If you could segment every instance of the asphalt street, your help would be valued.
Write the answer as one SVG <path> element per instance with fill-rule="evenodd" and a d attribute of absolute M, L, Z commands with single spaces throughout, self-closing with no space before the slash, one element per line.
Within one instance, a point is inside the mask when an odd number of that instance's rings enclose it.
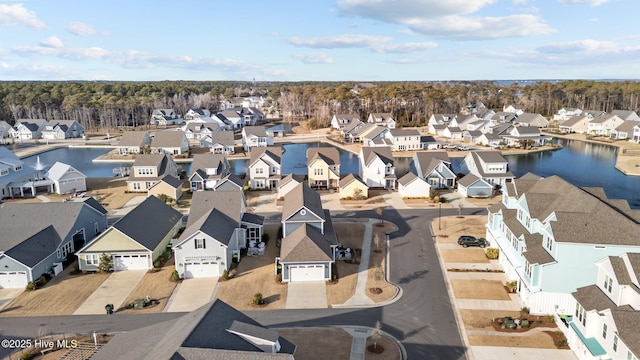
<path fill-rule="evenodd" d="M 464 347 L 457 325 L 437 255 L 430 227 L 431 222 L 438 217 L 439 209 L 424 209 L 398 210 L 387 208 L 384 213 L 384 219 L 397 225 L 398 231 L 392 234 L 389 243 L 389 280 L 402 288 L 402 297 L 397 301 L 382 307 L 355 309 L 331 309 L 255 311 L 246 313 L 267 327 L 279 327 L 350 325 L 374 327 L 377 320 L 381 321 L 383 330 L 394 336 L 403 344 L 409 359 L 466 359 L 468 349 Z M 102 333 L 123 332 L 176 318 L 181 313 L 160 313 L 162 314 L 127 315 L 123 314 L 44 317 L 0 318 L 0 338 L 33 338 L 41 334 L 68 334 L 97 332 Z M 354 211 L 332 212 L 332 217 L 349 218 L 377 218 L 375 211 Z M 486 214 L 486 210 L 481 208 L 464 208 L 464 215 Z M 442 216 L 458 215 L 458 209 L 442 209 Z M 267 214 L 266 219 L 277 219 L 280 214 Z M 0 349 L 0 356 L 6 355 L 8 349 Z"/>

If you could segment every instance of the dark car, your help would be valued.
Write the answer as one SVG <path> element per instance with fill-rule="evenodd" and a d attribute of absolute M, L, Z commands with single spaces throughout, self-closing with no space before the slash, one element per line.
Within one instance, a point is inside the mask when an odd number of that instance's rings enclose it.
<path fill-rule="evenodd" d="M 478 246 L 482 248 L 483 248 L 488 245 L 487 244 L 486 240 L 483 238 L 477 238 L 473 236 L 469 236 L 463 235 L 458 238 L 458 244 L 461 245 L 466 248 L 466 247 L 471 246 Z"/>

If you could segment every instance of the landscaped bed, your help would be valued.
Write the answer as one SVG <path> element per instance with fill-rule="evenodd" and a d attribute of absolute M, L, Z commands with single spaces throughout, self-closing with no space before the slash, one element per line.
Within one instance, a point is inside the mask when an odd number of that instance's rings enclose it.
<path fill-rule="evenodd" d="M 386 264 L 385 258 L 386 250 L 385 239 L 386 233 L 395 230 L 395 225 L 388 223 L 382 223 L 381 226 L 373 226 L 373 232 L 374 240 L 377 234 L 380 243 L 376 246 L 376 242 L 372 240 L 369 263 L 369 268 L 367 280 L 367 296 L 372 299 L 375 303 L 379 303 L 391 299 L 398 291 L 396 287 L 385 280 L 386 276 L 385 274 Z M 376 289 L 380 289 L 379 293 Z"/>
<path fill-rule="evenodd" d="M 336 265 L 338 278 L 338 282 L 329 282 L 327 288 L 327 304 L 342 304 L 354 295 L 358 271 L 360 260 L 362 243 L 364 234 L 364 225 L 351 223 L 335 223 L 334 227 L 339 240 L 345 248 L 359 249 L 355 253 L 353 261 L 346 261 L 340 260 L 336 261 Z"/>
<path fill-rule="evenodd" d="M 498 300 L 511 300 L 501 281 L 495 280 L 451 280 L 451 285 L 454 291 L 456 298 L 463 299 L 475 299 Z"/>

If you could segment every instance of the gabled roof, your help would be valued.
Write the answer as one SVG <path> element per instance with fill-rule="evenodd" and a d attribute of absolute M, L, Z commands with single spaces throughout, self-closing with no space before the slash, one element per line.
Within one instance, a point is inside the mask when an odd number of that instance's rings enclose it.
<path fill-rule="evenodd" d="M 33 267 L 56 251 L 62 240 L 57 232 L 51 224 L 5 252 L 6 255 L 29 267 Z"/>
<path fill-rule="evenodd" d="M 192 222 L 190 221 L 191 225 L 187 227 L 181 236 L 177 245 L 178 246 L 185 240 L 199 231 L 212 237 L 222 244 L 228 246 L 231 238 L 236 229 L 240 227 L 239 222 L 231 218 L 221 211 L 215 208 L 213 208 L 196 220 Z"/>
<path fill-rule="evenodd" d="M 246 202 L 243 192 L 239 191 L 199 191 L 193 193 L 192 202 L 190 209 L 187 227 L 189 227 L 196 221 L 201 218 L 211 210 L 211 209 L 216 208 L 238 223 L 240 221 Z"/>
<path fill-rule="evenodd" d="M 337 149 L 333 147 L 319 147 L 315 148 L 307 148 L 307 163 L 312 164 L 315 160 L 320 159 L 324 161 L 328 165 L 340 165 L 340 158 L 339 153 Z"/>
<path fill-rule="evenodd" d="M 122 135 L 119 141 L 118 146 L 123 147 L 138 147 L 143 145 L 145 137 L 149 135 L 147 131 L 125 131 Z"/>
<path fill-rule="evenodd" d="M 212 144 L 214 144 L 218 143 L 225 146 L 233 146 L 235 143 L 233 133 L 232 131 L 216 131 L 211 134 L 211 140 Z"/>
<path fill-rule="evenodd" d="M 520 114 L 515 121 L 515 122 L 520 123 L 525 123 L 529 124 L 539 119 L 541 119 L 548 122 L 549 121 L 542 116 L 543 115 L 532 113 L 525 113 L 527 112 Z"/>
<path fill-rule="evenodd" d="M 501 152 L 497 151 L 475 151 L 471 153 L 474 154 L 477 158 L 482 160 L 485 163 L 507 163 L 507 160 L 502 156 Z"/>
<path fill-rule="evenodd" d="M 577 124 L 582 121 L 584 121 L 589 122 L 589 118 L 585 116 L 581 115 L 576 115 L 571 117 L 558 126 L 563 127 L 571 127 Z"/>
<path fill-rule="evenodd" d="M 281 159 L 283 151 L 282 146 L 271 146 L 267 147 L 255 147 L 251 148 L 250 153 L 250 159 L 249 166 L 252 166 L 253 164 L 264 156 L 268 156 L 271 159 L 277 164 L 281 164 Z"/>
<path fill-rule="evenodd" d="M 223 111 L 218 113 L 218 114 L 223 116 L 228 119 L 233 119 L 240 118 L 240 114 L 237 111 L 233 110 L 227 110 Z"/>
<path fill-rule="evenodd" d="M 607 309 L 613 309 L 617 307 L 613 301 L 608 297 L 595 285 L 589 285 L 589 286 L 578 288 L 575 292 L 571 293 L 576 300 L 584 309 L 588 311 L 592 310 L 601 311 Z"/>
<path fill-rule="evenodd" d="M 154 186 L 160 183 L 160 182 L 165 183 L 171 186 L 172 188 L 177 189 L 182 187 L 182 182 L 180 179 L 170 175 L 167 175 L 161 179 L 159 183 L 154 184 Z"/>
<path fill-rule="evenodd" d="M 339 187 L 342 188 L 346 187 L 346 186 L 352 182 L 356 181 L 366 186 L 366 185 L 358 175 L 354 174 L 348 174 L 341 179 L 340 179 L 339 183 Z"/>
<path fill-rule="evenodd" d="M 444 151 L 420 151 L 415 153 L 414 157 L 414 161 L 417 162 L 416 166 L 416 170 L 420 169 L 422 173 L 418 175 L 424 178 L 434 171 L 436 166 L 441 163 L 445 163 L 450 164 L 450 161 L 448 153 Z"/>
<path fill-rule="evenodd" d="M 600 123 L 604 123 L 610 120 L 615 117 L 619 118 L 621 120 L 618 116 L 613 114 L 604 113 L 600 115 L 591 120 L 590 123 L 598 124 Z"/>
<path fill-rule="evenodd" d="M 254 136 L 259 137 L 266 137 L 268 136 L 266 131 L 265 126 L 247 126 L 243 128 L 243 132 L 245 133 L 246 137 Z"/>
<path fill-rule="evenodd" d="M 372 129 L 367 133 L 363 136 L 365 137 L 363 138 L 372 139 L 384 133 L 389 131 L 389 129 L 385 127 L 377 126 L 376 127 Z"/>
<path fill-rule="evenodd" d="M 304 182 L 302 182 L 289 191 L 285 196 L 283 205 L 282 216 L 282 220 L 285 221 L 297 212 L 304 207 L 325 221 L 324 212 L 322 206 L 322 202 L 319 194 L 313 190 Z"/>
<path fill-rule="evenodd" d="M 292 232 L 282 240 L 280 252 L 280 262 L 285 262 L 332 261 L 332 256 L 331 247 L 323 235 L 314 227 L 308 224 L 304 224 Z"/>
<path fill-rule="evenodd" d="M 334 116 L 338 119 L 348 120 L 350 122 L 354 120 L 360 120 L 359 115 L 355 114 L 335 114 Z"/>
<path fill-rule="evenodd" d="M 152 148 L 160 148 L 171 147 L 180 148 L 186 139 L 185 134 L 182 130 L 163 130 L 155 133 L 155 135 L 152 140 L 151 145 Z"/>
<path fill-rule="evenodd" d="M 87 177 L 76 169 L 69 165 L 58 161 L 51 166 L 47 172 L 46 177 L 53 180 L 58 180 L 68 172 L 73 171 L 78 172 L 81 176 L 86 178 Z"/>
<path fill-rule="evenodd" d="M 540 130 L 538 127 L 534 126 L 517 126 L 515 128 L 520 135 L 540 135 Z"/>
<path fill-rule="evenodd" d="M 473 174 L 468 174 L 463 177 L 457 181 L 458 184 L 464 186 L 464 187 L 468 187 L 479 181 L 490 187 L 493 187 L 485 181 L 483 180 L 479 177 Z"/>
<path fill-rule="evenodd" d="M 137 154 L 133 164 L 133 168 L 142 167 L 157 167 L 157 179 L 161 179 L 166 175 L 175 175 L 173 174 L 167 174 L 169 164 L 175 161 L 167 154 Z M 152 177 L 138 177 L 137 172 L 132 170 L 128 180 L 129 181 L 133 181 L 139 178 L 146 179 L 152 179 Z"/>
<path fill-rule="evenodd" d="M 394 161 L 392 153 L 391 148 L 387 146 L 382 146 L 378 147 L 363 147 L 361 148 L 363 159 L 365 166 L 369 166 L 377 158 L 381 160 L 385 165 L 389 164 L 393 166 L 394 165 Z"/>
<path fill-rule="evenodd" d="M 217 169 L 217 175 L 227 175 L 225 174 L 219 174 L 227 162 L 226 155 L 222 154 L 204 153 L 206 154 L 197 154 L 193 155 L 193 159 L 192 164 L 190 170 L 190 176 L 194 174 L 198 170 Z"/>
<path fill-rule="evenodd" d="M 531 264 L 536 264 L 543 265 L 555 262 L 556 261 L 546 250 L 543 246 L 543 236 L 539 234 L 531 234 L 525 233 L 524 237 L 527 250 L 523 255 L 527 261 Z"/>
<path fill-rule="evenodd" d="M 413 173 L 412 172 L 408 172 L 408 173 L 401 177 L 398 181 L 399 185 L 406 186 L 412 182 L 417 180 L 422 182 L 426 184 L 424 180 Z"/>
<path fill-rule="evenodd" d="M 619 337 L 630 350 L 635 354 L 640 354 L 640 333 L 638 330 L 638 323 L 640 323 L 640 311 L 629 308 L 619 308 L 617 309 L 612 309 L 612 314 Z"/>
<path fill-rule="evenodd" d="M 640 125 L 640 121 L 630 120 L 626 120 L 621 124 L 615 128 L 615 131 L 620 132 L 624 132 L 628 133 L 633 132 L 633 128 L 638 125 Z"/>
<path fill-rule="evenodd" d="M 67 131 L 72 125 L 76 124 L 78 127 L 83 128 L 76 120 L 50 120 L 52 121 L 48 122 L 47 127 L 50 126 L 53 128 L 57 127 L 56 126 L 60 127 L 63 131 Z"/>
<path fill-rule="evenodd" d="M 244 184 L 244 180 L 240 178 L 234 174 L 228 174 L 215 184 L 214 190 L 219 191 L 226 191 L 225 189 L 228 185 L 232 185 L 232 190 L 239 190 L 239 191 L 243 190 Z"/>
<path fill-rule="evenodd" d="M 394 129 L 390 129 L 389 132 L 393 137 L 408 136 L 420 136 L 420 132 L 416 129 L 402 128 L 396 128 Z"/>
<path fill-rule="evenodd" d="M 285 176 L 280 180 L 278 187 L 281 188 L 291 181 L 296 181 L 294 182 L 299 183 L 304 182 L 304 175 L 301 175 L 289 174 Z"/>
<path fill-rule="evenodd" d="M 182 221 L 182 214 L 154 196 L 150 196 L 111 226 L 142 245 L 149 250 L 154 250 L 177 223 Z"/>
<path fill-rule="evenodd" d="M 612 110 L 610 114 L 615 115 L 619 117 L 624 120 L 628 120 L 631 117 L 635 117 L 638 115 L 634 112 L 636 111 L 628 110 Z"/>

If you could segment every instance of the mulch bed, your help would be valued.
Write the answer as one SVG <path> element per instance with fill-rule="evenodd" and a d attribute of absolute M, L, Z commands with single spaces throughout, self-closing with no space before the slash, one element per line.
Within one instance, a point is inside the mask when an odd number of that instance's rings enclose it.
<path fill-rule="evenodd" d="M 384 347 L 381 345 L 374 346 L 374 344 L 371 344 L 367 346 L 367 350 L 370 352 L 377 354 L 380 354 L 384 352 Z"/>
<path fill-rule="evenodd" d="M 504 318 L 496 318 L 491 324 L 493 328 L 497 331 L 502 332 L 525 332 L 533 328 L 541 327 L 548 328 L 557 328 L 557 326 L 552 318 L 544 316 L 530 315 L 526 315 L 522 314 L 519 319 L 521 320 L 525 319 L 529 321 L 529 326 L 527 327 L 518 326 L 517 328 L 513 329 L 509 329 L 504 327 Z"/>

